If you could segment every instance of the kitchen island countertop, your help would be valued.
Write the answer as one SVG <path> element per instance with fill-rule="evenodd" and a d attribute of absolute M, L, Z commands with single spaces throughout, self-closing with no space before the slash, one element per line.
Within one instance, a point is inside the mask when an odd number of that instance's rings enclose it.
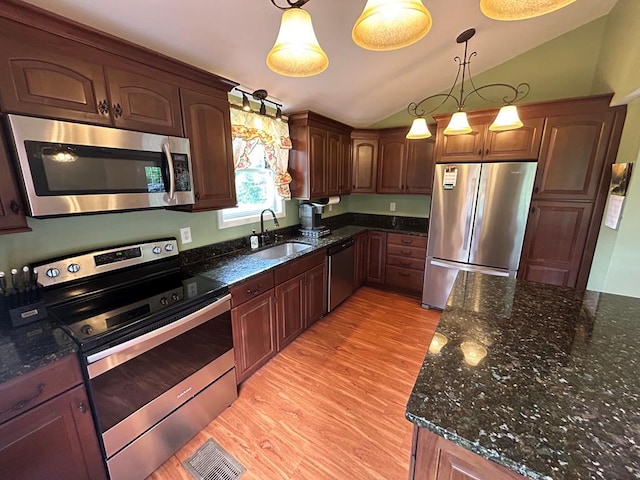
<path fill-rule="evenodd" d="M 640 299 L 595 292 L 578 292 L 572 289 L 474 273 L 460 272 L 436 332 L 438 338 L 448 340 L 439 353 L 427 353 L 407 405 L 406 416 L 414 424 L 531 479 L 631 479 L 640 478 L 640 324 Z M 470 365 L 480 358 L 477 366 Z"/>

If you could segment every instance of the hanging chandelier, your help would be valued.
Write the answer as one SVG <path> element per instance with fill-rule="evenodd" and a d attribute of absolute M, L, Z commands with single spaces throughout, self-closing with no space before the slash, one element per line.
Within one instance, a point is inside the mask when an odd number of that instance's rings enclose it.
<path fill-rule="evenodd" d="M 472 132 L 464 107 L 467 99 L 474 94 L 486 101 L 491 102 L 480 93 L 487 88 L 504 88 L 509 93 L 501 99 L 504 104 L 501 108 L 496 118 L 489 128 L 492 131 L 503 131 L 521 128 L 523 124 L 520 119 L 514 102 L 521 100 L 529 93 L 530 87 L 528 83 L 521 83 L 515 86 L 504 83 L 494 83 L 476 87 L 471 76 L 470 65 L 471 58 L 477 55 L 477 52 L 473 52 L 468 55 L 468 42 L 475 34 L 475 29 L 471 28 L 461 33 L 456 39 L 457 43 L 465 43 L 463 60 L 458 56 L 453 58 L 458 64 L 458 71 L 449 92 L 429 96 L 417 102 L 410 103 L 407 108 L 408 113 L 415 118 L 409 131 L 405 137 L 409 139 L 421 139 L 431 137 L 425 117 L 437 110 L 449 101 L 453 101 L 457 109 L 444 131 L 444 135 L 460 135 Z M 436 107 L 428 111 L 422 107 L 430 101 L 437 98 L 442 100 Z M 468 93 L 464 90 L 467 80 L 472 88 Z M 459 94 L 453 93 L 460 79 Z"/>
<path fill-rule="evenodd" d="M 382 51 L 398 49 L 413 44 L 425 36 L 430 30 L 432 23 L 431 15 L 420 0 L 368 0 L 360 16 L 356 21 L 352 31 L 352 37 L 355 43 L 365 49 Z M 280 6 L 277 0 L 271 0 L 272 4 L 283 11 L 280 29 L 274 45 L 267 56 L 266 63 L 271 70 L 281 75 L 293 77 L 304 77 L 319 74 L 327 68 L 329 63 L 328 57 L 319 44 L 314 31 L 310 14 L 301 8 L 310 0 L 286 0 L 287 6 Z"/>
<path fill-rule="evenodd" d="M 492 19 L 506 21 L 520 20 L 532 18 L 553 12 L 576 1 L 574 0 L 529 0 L 525 1 L 521 0 L 481 0 L 480 4 L 480 8 L 483 14 Z"/>

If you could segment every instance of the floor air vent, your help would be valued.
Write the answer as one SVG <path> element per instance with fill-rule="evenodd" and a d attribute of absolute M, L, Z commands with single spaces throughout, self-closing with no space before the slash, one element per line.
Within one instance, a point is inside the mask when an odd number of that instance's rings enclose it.
<path fill-rule="evenodd" d="M 209 439 L 190 457 L 182 464 L 186 470 L 197 480 L 234 480 L 238 479 L 246 472 L 246 468 L 242 465 L 227 452 L 216 442 L 212 439 Z"/>

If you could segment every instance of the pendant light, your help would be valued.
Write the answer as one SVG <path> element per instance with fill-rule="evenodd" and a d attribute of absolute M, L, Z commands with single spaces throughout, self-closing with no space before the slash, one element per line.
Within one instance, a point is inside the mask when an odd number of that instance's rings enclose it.
<path fill-rule="evenodd" d="M 448 92 L 429 96 L 417 102 L 410 103 L 407 108 L 409 114 L 416 117 L 406 138 L 428 138 L 422 125 L 426 126 L 425 116 L 433 112 L 450 100 L 454 102 L 457 110 L 452 116 L 449 123 L 442 133 L 446 135 L 461 135 L 473 132 L 464 109 L 467 98 L 472 95 L 478 95 L 481 99 L 488 101 L 481 92 L 490 88 L 503 88 L 512 93 L 502 98 L 505 104 L 500 110 L 496 118 L 489 128 L 493 131 L 503 131 L 521 128 L 523 124 L 518 115 L 517 108 L 513 103 L 524 98 L 529 93 L 530 87 L 527 83 L 521 83 L 515 86 L 504 83 L 494 83 L 476 87 L 471 76 L 470 67 L 471 58 L 477 55 L 476 51 L 468 54 L 468 42 L 475 34 L 475 29 L 468 29 L 460 34 L 456 39 L 456 43 L 465 43 L 463 59 L 457 56 L 453 59 L 458 62 L 458 70 L 453 83 Z M 437 98 L 442 99 L 434 109 L 427 111 L 422 107 L 431 100 Z M 466 82 L 468 82 L 471 88 L 470 92 L 465 91 Z M 459 80 L 459 93 L 454 93 Z"/>
<path fill-rule="evenodd" d="M 483 14 L 492 19 L 506 21 L 520 20 L 532 18 L 553 12 L 574 2 L 576 0 L 481 0 L 480 7 Z"/>
<path fill-rule="evenodd" d="M 425 118 L 421 117 L 413 119 L 412 125 L 410 130 L 405 137 L 408 139 L 423 139 L 430 138 L 432 135 L 429 129 Z"/>
<path fill-rule="evenodd" d="M 319 74 L 327 68 L 329 62 L 326 54 L 320 46 L 315 34 L 309 13 L 300 8 L 306 1 L 292 2 L 288 0 L 289 7 L 281 7 L 276 4 L 275 0 L 271 0 L 274 5 L 283 11 L 280 29 L 274 45 L 267 56 L 266 62 L 268 67 L 274 72 L 284 76 L 295 77 L 305 77 Z"/>
<path fill-rule="evenodd" d="M 370 50 L 381 51 L 398 49 L 412 44 L 418 41 L 428 33 L 432 25 L 432 19 L 429 12 L 420 0 L 368 0 L 360 16 L 356 21 L 352 31 L 352 37 L 354 42 L 361 47 Z"/>

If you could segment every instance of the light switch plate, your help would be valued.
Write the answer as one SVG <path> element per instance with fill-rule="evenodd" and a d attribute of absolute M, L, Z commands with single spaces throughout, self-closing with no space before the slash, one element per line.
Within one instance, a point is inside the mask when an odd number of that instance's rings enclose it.
<path fill-rule="evenodd" d="M 191 230 L 190 227 L 180 228 L 181 242 L 183 244 L 187 244 L 192 242 Z"/>
<path fill-rule="evenodd" d="M 392 212 L 396 211 L 396 203 L 394 202 L 390 202 L 390 211 Z"/>

